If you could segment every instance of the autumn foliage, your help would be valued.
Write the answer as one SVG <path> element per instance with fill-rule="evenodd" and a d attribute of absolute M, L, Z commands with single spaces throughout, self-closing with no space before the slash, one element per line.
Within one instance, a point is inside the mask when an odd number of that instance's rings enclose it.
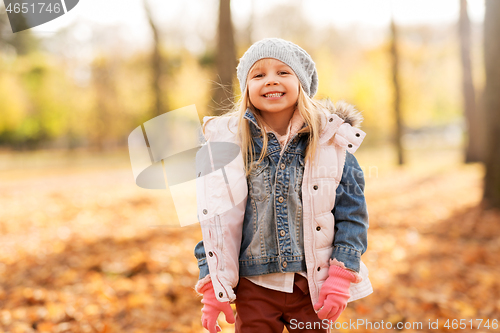
<path fill-rule="evenodd" d="M 202 305 L 193 288 L 199 274 L 193 252 L 194 245 L 202 238 L 199 226 L 177 227 L 172 214 L 172 205 L 164 191 L 143 190 L 135 186 L 126 153 L 113 159 L 101 160 L 72 157 L 79 163 L 57 164 L 50 158 L 43 164 L 17 162 L 18 167 L 4 169 L 0 175 L 0 332 L 146 332 L 203 332 L 200 319 Z M 361 318 L 374 322 L 423 322 L 423 330 L 404 329 L 408 332 L 454 331 L 443 326 L 447 319 L 500 319 L 500 270 L 498 266 L 500 215 L 494 211 L 483 211 L 480 206 L 482 168 L 478 165 L 460 165 L 451 159 L 432 163 L 427 159 L 400 170 L 377 163 L 377 169 L 369 169 L 375 155 L 359 153 L 359 161 L 365 170 L 367 199 L 370 215 L 369 248 L 362 258 L 369 268 L 374 294 L 350 304 L 338 320 L 344 322 Z M 440 327 L 435 331 L 427 328 L 428 320 L 439 320 Z M 220 322 L 225 333 L 235 331 L 221 316 Z M 480 328 L 456 331 L 492 332 L 496 330 Z M 343 331 L 379 332 L 362 327 Z"/>

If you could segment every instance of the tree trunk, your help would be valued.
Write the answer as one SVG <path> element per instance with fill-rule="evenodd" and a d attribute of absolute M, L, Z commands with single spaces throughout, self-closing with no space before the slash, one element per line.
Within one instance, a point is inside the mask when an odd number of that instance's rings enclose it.
<path fill-rule="evenodd" d="M 401 104 L 401 96 L 399 78 L 399 65 L 398 42 L 397 28 L 393 18 L 391 20 L 391 48 L 390 48 L 392 63 L 392 74 L 394 94 L 394 106 L 395 126 L 395 130 L 394 141 L 397 151 L 398 165 L 404 165 L 404 157 L 402 143 L 402 135 L 403 131 L 402 127 Z"/>
<path fill-rule="evenodd" d="M 255 16 L 254 18 L 255 8 L 255 1 L 250 1 L 250 5 L 251 7 L 249 12 L 247 16 L 248 18 L 248 22 L 245 30 L 246 48 L 250 47 L 253 43 L 253 38 L 252 34 L 254 29 L 254 24 Z"/>
<path fill-rule="evenodd" d="M 483 203 L 488 207 L 500 208 L 500 61 L 500 1 L 496 0 L 486 0 L 486 6 L 484 24 L 484 48 L 486 81 L 484 95 L 484 104 L 486 120 L 487 149 L 485 181 Z"/>
<path fill-rule="evenodd" d="M 154 112 L 153 117 L 155 117 L 166 112 L 166 106 L 162 100 L 161 86 L 162 70 L 162 63 L 160 47 L 160 41 L 159 30 L 156 25 L 152 17 L 151 11 L 147 2 L 147 0 L 144 0 L 144 6 L 145 10 L 148 20 L 150 26 L 153 34 L 153 51 L 151 57 L 151 63 L 152 79 L 151 83 L 154 96 Z"/>
<path fill-rule="evenodd" d="M 217 50 L 216 65 L 217 75 L 215 91 L 213 99 L 215 104 L 216 110 L 215 114 L 220 114 L 231 107 L 233 103 L 233 79 L 236 74 L 236 56 L 232 22 L 231 17 L 230 0 L 220 0 L 217 46 Z"/>
<path fill-rule="evenodd" d="M 460 0 L 459 34 L 462 70 L 462 88 L 464 107 L 464 112 L 468 128 L 468 141 L 465 153 L 465 163 L 482 161 L 482 146 L 480 136 L 482 132 L 480 128 L 480 115 L 476 112 L 475 93 L 472 75 L 471 60 L 471 31 L 470 22 L 467 10 L 467 0 Z"/>
<path fill-rule="evenodd" d="M 91 69 L 92 71 L 92 82 L 96 97 L 93 121 L 94 121 L 88 134 L 91 142 L 91 146 L 97 149 L 102 152 L 110 141 L 113 130 L 113 110 L 116 106 L 116 94 L 114 78 L 115 77 L 114 70 L 109 62 L 107 58 L 100 58 L 93 61 Z"/>

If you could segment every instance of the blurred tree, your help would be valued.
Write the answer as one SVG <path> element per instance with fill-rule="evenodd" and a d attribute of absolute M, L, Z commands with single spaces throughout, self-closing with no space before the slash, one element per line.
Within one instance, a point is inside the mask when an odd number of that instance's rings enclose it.
<path fill-rule="evenodd" d="M 393 15 L 390 23 L 391 37 L 391 43 L 390 50 L 392 62 L 392 78 L 394 93 L 394 105 L 395 127 L 394 143 L 395 143 L 397 151 L 398 163 L 400 165 L 404 164 L 404 160 L 402 144 L 402 134 L 403 130 L 402 128 L 401 105 L 401 92 L 399 78 L 399 65 L 398 42 L 398 30 L 394 21 Z"/>
<path fill-rule="evenodd" d="M 31 32 L 27 26 L 22 15 L 19 15 L 18 20 L 19 20 L 18 24 L 19 28 L 26 24 L 26 30 L 16 33 L 12 33 L 12 31 L 7 14 L 4 8 L 0 12 L 0 44 L 6 44 L 12 46 L 16 51 L 17 55 L 23 55 L 31 52 L 37 49 L 39 45 L 39 42 Z"/>
<path fill-rule="evenodd" d="M 248 18 L 248 22 L 245 31 L 245 41 L 248 47 L 254 43 L 252 34 L 254 29 L 254 25 L 255 1 L 250 1 L 250 10 L 247 14 Z"/>
<path fill-rule="evenodd" d="M 484 48 L 486 79 L 484 95 L 484 104 L 486 120 L 487 149 L 486 162 L 485 185 L 483 197 L 484 203 L 490 207 L 500 208 L 500 61 L 500 1 L 496 0 L 486 0 L 486 4 L 484 24 Z"/>
<path fill-rule="evenodd" d="M 160 49 L 161 49 L 160 41 L 159 30 L 153 19 L 152 14 L 150 8 L 148 4 L 148 0 L 143 0 L 145 10 L 148 20 L 150 26 L 153 34 L 153 51 L 151 57 L 152 86 L 154 94 L 155 105 L 155 109 L 153 117 L 157 116 L 164 113 L 168 108 L 162 100 L 161 77 L 162 79 L 162 62 Z"/>
<path fill-rule="evenodd" d="M 6 13 L 3 9 L 0 9 L 0 46 L 1 46 L 4 39 L 4 34 L 6 33 L 8 24 L 7 21 L 8 19 Z"/>
<path fill-rule="evenodd" d="M 467 8 L 467 0 L 460 0 L 459 32 L 462 70 L 462 88 L 464 108 L 464 112 L 468 127 L 468 142 L 466 147 L 465 158 L 465 163 L 482 161 L 483 152 L 483 143 L 481 139 L 482 132 L 480 123 L 483 118 L 478 114 L 475 101 L 475 92 L 472 75 L 471 56 L 471 28 Z"/>
<path fill-rule="evenodd" d="M 269 11 L 263 16 L 255 19 L 253 30 L 256 30 L 261 36 L 265 37 L 274 36 L 289 40 L 299 45 L 310 53 L 314 57 L 314 51 L 325 32 L 324 30 L 317 33 L 313 33 L 314 27 L 304 13 L 304 0 L 290 0 L 279 4 L 279 14 L 274 10 Z"/>
<path fill-rule="evenodd" d="M 234 99 L 232 85 L 234 77 L 236 73 L 236 55 L 233 31 L 233 27 L 231 17 L 230 0 L 220 0 L 219 9 L 219 17 L 218 30 L 216 64 L 217 78 L 213 99 L 216 109 L 215 114 L 219 114 L 231 107 Z"/>
<path fill-rule="evenodd" d="M 117 108 L 117 94 L 116 90 L 117 86 L 115 78 L 117 69 L 115 68 L 116 62 L 112 62 L 104 56 L 94 59 L 92 66 L 92 83 L 94 88 L 95 100 L 95 104 L 94 113 L 90 124 L 88 124 L 89 128 L 89 132 L 87 136 L 91 141 L 91 145 L 102 151 L 110 141 L 113 128 L 113 123 L 117 120 L 113 119 L 114 110 Z"/>

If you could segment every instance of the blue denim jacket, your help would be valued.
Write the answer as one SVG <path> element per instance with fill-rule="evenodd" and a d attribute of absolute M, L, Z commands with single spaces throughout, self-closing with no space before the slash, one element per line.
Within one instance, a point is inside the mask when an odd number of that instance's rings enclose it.
<path fill-rule="evenodd" d="M 288 143 L 282 155 L 280 144 L 273 133 L 268 133 L 268 146 L 265 158 L 252 172 L 248 178 L 248 186 L 249 194 L 246 206 L 239 262 L 240 276 L 260 275 L 278 272 L 293 272 L 306 271 L 302 227 L 302 198 L 301 189 L 304 166 L 304 159 L 307 142 L 307 133 L 296 134 Z M 335 218 L 335 227 L 334 248 L 331 258 L 344 263 L 346 268 L 359 272 L 361 255 L 366 251 L 367 245 L 368 214 L 363 191 L 365 186 L 363 173 L 354 155 L 346 151 L 346 159 L 340 183 L 336 190 L 335 206 L 332 212 Z M 260 154 L 262 147 L 262 138 L 253 114 L 248 109 L 245 118 L 249 120 L 253 139 L 256 159 Z M 209 272 L 202 240 L 196 245 L 194 253 L 200 270 L 200 279 L 206 276 Z"/>

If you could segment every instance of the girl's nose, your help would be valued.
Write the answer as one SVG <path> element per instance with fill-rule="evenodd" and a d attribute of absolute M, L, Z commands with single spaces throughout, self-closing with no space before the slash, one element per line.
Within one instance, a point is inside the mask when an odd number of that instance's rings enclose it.
<path fill-rule="evenodd" d="M 279 83 L 279 81 L 274 79 L 270 79 L 266 82 L 266 86 L 274 85 L 278 85 Z"/>

